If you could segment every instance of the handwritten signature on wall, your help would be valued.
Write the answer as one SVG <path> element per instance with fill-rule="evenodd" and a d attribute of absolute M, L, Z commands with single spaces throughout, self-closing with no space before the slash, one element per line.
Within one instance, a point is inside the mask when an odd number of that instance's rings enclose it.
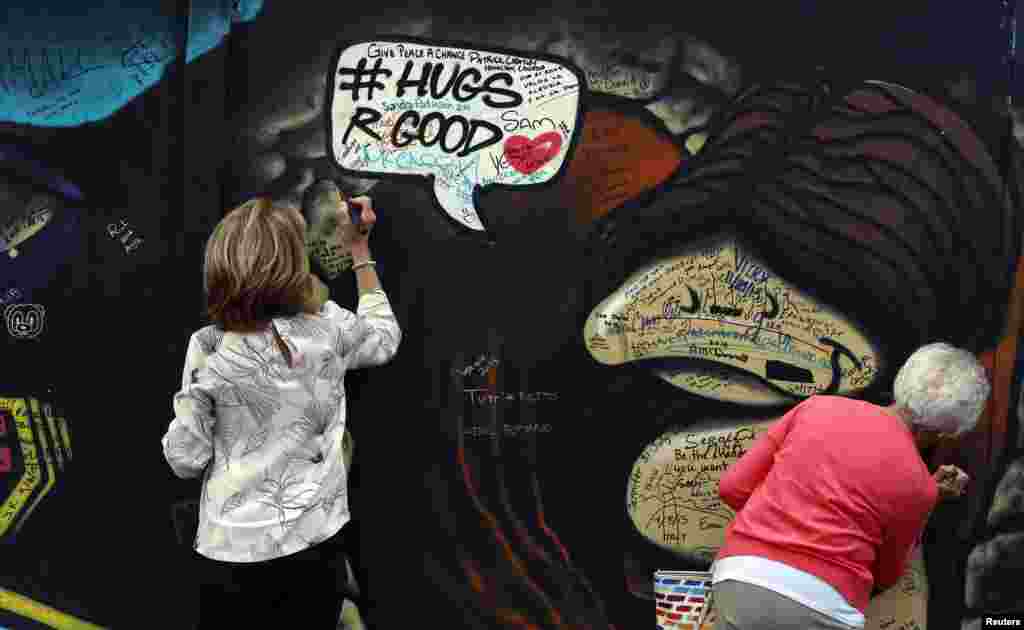
<path fill-rule="evenodd" d="M 123 219 L 117 222 L 107 225 L 107 232 L 111 238 L 119 239 L 126 253 L 132 253 L 143 243 L 143 238 L 135 236 L 135 229 L 129 229 L 128 222 Z"/>

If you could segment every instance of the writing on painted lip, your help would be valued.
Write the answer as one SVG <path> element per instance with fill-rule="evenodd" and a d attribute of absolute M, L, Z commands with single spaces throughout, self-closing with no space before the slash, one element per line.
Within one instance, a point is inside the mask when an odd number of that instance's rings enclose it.
<path fill-rule="evenodd" d="M 688 351 L 691 355 L 695 355 L 703 357 L 707 357 L 725 359 L 731 359 L 745 363 L 749 360 L 749 356 L 745 354 L 735 354 L 726 352 L 718 347 L 705 347 L 690 343 Z"/>

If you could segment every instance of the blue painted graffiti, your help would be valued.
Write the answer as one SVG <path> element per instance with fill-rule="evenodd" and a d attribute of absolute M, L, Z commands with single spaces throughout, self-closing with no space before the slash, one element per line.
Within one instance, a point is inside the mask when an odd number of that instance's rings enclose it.
<path fill-rule="evenodd" d="M 105 119 L 161 80 L 167 68 L 179 54 L 175 18 L 164 11 L 156 0 L 124 6 L 114 2 L 98 8 L 92 3 L 71 3 L 64 0 L 36 0 L 30 9 L 19 7 L 5 7 L 0 29 L 0 120 L 43 127 L 69 127 Z M 235 23 L 253 20 L 262 9 L 263 0 L 192 0 L 185 61 L 190 62 L 220 45 Z"/>

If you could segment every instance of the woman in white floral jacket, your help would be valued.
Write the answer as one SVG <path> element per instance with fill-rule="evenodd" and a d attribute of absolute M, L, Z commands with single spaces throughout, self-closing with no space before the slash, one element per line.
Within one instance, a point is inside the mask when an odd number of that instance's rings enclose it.
<path fill-rule="evenodd" d="M 257 198 L 229 212 L 215 229 L 206 247 L 204 271 L 209 315 L 214 324 L 193 333 L 188 346 L 181 391 L 173 397 L 175 416 L 162 440 L 164 456 L 178 478 L 203 478 L 195 551 L 229 573 L 234 593 L 200 597 L 200 627 L 336 628 L 341 606 L 332 565 L 343 526 L 349 521 L 346 466 L 341 453 L 346 426 L 345 371 L 384 364 L 395 357 L 402 333 L 375 271 L 367 239 L 376 219 L 370 198 L 350 200 L 361 207 L 361 221 L 352 225 L 346 204 L 338 197 L 336 205 L 341 243 L 351 252 L 360 296 L 356 314 L 329 300 L 326 287 L 310 271 L 305 244 L 306 223 L 298 210 Z M 225 618 L 215 619 L 217 612 L 228 612 Z"/>

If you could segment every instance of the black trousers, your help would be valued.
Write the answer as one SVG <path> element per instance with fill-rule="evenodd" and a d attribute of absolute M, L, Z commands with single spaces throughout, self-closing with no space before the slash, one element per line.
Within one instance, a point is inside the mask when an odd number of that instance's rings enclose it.
<path fill-rule="evenodd" d="M 342 555 L 342 541 L 347 525 L 335 536 L 322 543 L 292 555 L 263 562 L 245 563 L 220 562 L 200 557 L 207 577 L 200 586 L 198 630 L 236 628 L 300 628 L 312 630 L 337 630 L 342 604 L 342 589 L 345 572 Z"/>

